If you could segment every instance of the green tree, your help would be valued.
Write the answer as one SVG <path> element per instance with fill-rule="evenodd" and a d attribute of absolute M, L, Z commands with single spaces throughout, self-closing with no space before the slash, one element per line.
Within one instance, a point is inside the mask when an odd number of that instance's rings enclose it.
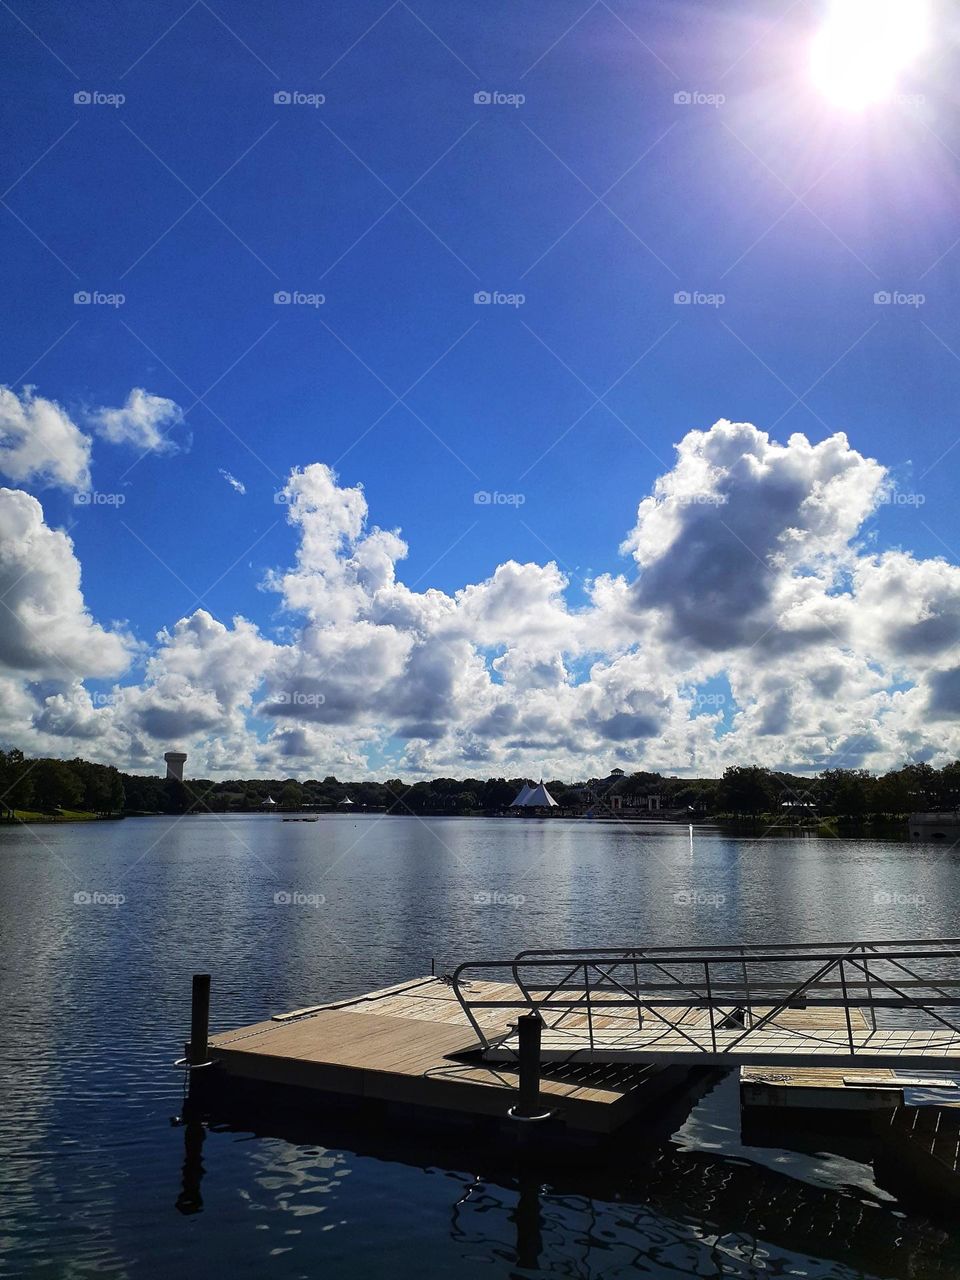
<path fill-rule="evenodd" d="M 68 764 L 60 760 L 47 758 L 38 761 L 33 771 L 36 799 L 42 810 L 52 810 L 60 808 L 75 809 L 80 805 L 83 797 L 83 784 L 81 779 Z"/>
<path fill-rule="evenodd" d="M 837 768 L 821 773 L 813 789 L 821 812 L 825 814 L 844 816 L 859 816 L 868 810 L 871 797 L 872 779 L 868 771 Z"/>
<path fill-rule="evenodd" d="M 280 792 L 279 803 L 282 807 L 292 809 L 299 808 L 303 802 L 303 789 L 300 783 L 294 779 L 289 779 L 284 783 Z"/>
<path fill-rule="evenodd" d="M 775 784 L 769 770 L 759 766 L 731 766 L 725 770 L 719 786 L 718 798 L 721 809 L 727 812 L 755 815 L 770 809 L 776 793 Z"/>
<path fill-rule="evenodd" d="M 7 752 L 0 751 L 0 812 L 5 811 L 9 813 L 18 808 L 28 808 L 34 796 L 34 782 L 31 763 L 25 759 L 23 752 L 18 749 L 13 749 Z"/>

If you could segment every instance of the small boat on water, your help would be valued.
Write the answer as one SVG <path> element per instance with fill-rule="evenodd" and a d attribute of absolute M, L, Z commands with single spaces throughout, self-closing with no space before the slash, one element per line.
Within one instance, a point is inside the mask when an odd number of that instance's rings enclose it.
<path fill-rule="evenodd" d="M 318 815 L 310 815 L 308 816 L 285 816 L 281 818 L 283 822 L 318 822 Z"/>

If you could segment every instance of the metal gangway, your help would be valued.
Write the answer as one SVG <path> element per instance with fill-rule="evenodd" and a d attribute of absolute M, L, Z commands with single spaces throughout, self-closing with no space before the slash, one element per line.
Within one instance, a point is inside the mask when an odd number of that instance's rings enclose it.
<path fill-rule="evenodd" d="M 960 938 L 775 945 L 752 944 L 525 950 L 510 960 L 467 961 L 456 968 L 450 982 L 487 1060 L 512 1061 L 518 1057 L 518 1029 L 502 1033 L 505 1017 L 535 1014 L 540 1023 L 540 1059 L 544 1062 L 641 1062 L 720 1066 L 783 1064 L 795 1067 L 865 1067 L 960 1071 Z"/>

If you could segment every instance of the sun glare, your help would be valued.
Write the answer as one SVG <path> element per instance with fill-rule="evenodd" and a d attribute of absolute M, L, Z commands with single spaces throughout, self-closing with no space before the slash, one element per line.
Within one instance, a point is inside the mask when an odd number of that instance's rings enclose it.
<path fill-rule="evenodd" d="M 902 73 L 925 51 L 929 36 L 929 0 L 831 0 L 828 15 L 812 46 L 812 67 L 814 84 L 835 105 L 852 110 L 859 110 L 890 99 L 896 90 Z"/>

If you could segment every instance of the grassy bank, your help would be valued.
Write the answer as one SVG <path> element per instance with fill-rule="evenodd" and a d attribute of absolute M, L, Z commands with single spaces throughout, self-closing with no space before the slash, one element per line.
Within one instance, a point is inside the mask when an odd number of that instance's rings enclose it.
<path fill-rule="evenodd" d="M 104 820 L 114 820 L 122 815 L 104 815 L 88 811 L 64 809 L 50 812 L 22 809 L 14 809 L 12 817 L 5 813 L 0 821 L 0 825 L 14 825 L 20 823 L 50 824 L 72 822 L 86 822 Z"/>

